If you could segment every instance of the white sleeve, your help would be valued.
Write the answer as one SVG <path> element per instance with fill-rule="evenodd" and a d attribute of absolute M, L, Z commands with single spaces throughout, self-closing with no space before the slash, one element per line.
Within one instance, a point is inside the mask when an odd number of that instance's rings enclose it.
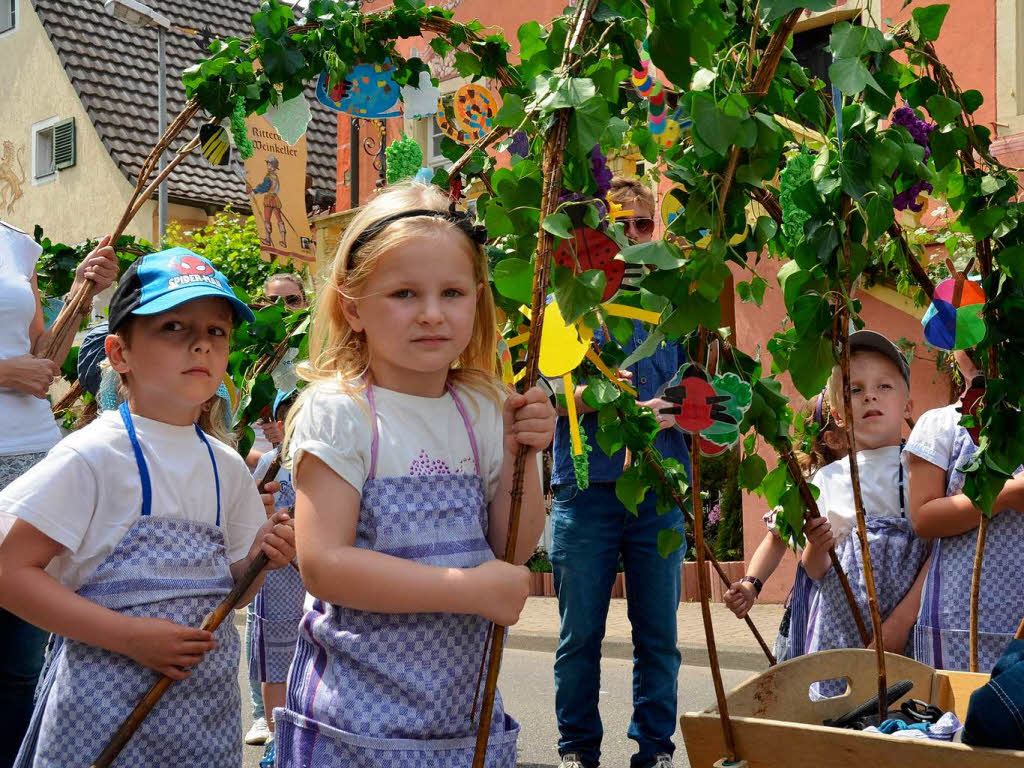
<path fill-rule="evenodd" d="M 242 458 L 235 454 L 232 461 L 226 463 L 227 487 L 224 528 L 226 542 L 228 561 L 233 563 L 247 557 L 259 529 L 267 520 L 266 513 L 256 486 L 256 480 L 250 473 Z"/>
<path fill-rule="evenodd" d="M 929 410 L 922 415 L 916 423 L 904 448 L 906 452 L 917 456 L 945 470 L 950 468 L 953 447 L 959 415 L 956 411 L 948 407 Z"/>
<path fill-rule="evenodd" d="M 317 391 L 311 393 L 307 401 L 299 403 L 299 411 L 294 418 L 294 426 L 290 442 L 291 472 L 294 477 L 304 454 L 312 454 L 322 461 L 360 494 L 370 469 L 370 447 L 372 431 L 369 407 L 348 394 Z"/>
<path fill-rule="evenodd" d="M 0 494 L 0 516 L 14 516 L 23 520 L 73 553 L 80 547 L 95 513 L 99 495 L 96 475 L 88 463 L 78 452 L 64 444 L 57 444 L 45 458 L 12 482 Z"/>

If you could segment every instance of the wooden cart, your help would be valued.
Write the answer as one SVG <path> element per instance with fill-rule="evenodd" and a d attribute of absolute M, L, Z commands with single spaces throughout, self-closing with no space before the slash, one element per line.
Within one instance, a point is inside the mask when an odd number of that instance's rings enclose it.
<path fill-rule="evenodd" d="M 825 651 L 784 662 L 748 680 L 726 696 L 738 753 L 750 768 L 794 768 L 798 766 L 829 768 L 996 768 L 1024 765 L 1024 751 L 975 748 L 955 743 L 903 739 L 823 726 L 821 721 L 840 716 L 877 693 L 877 671 L 875 651 L 854 649 Z M 959 672 L 938 671 L 901 655 L 885 654 L 889 683 L 904 679 L 912 680 L 914 687 L 906 697 L 926 700 L 946 711 L 954 711 L 963 722 L 971 693 L 989 680 L 988 675 Z M 710 768 L 726 754 L 717 706 L 703 711 L 684 714 L 680 721 L 691 768 Z M 844 676 L 850 681 L 846 695 L 812 702 L 808 695 L 811 683 Z M 890 702 L 890 709 L 896 708 L 899 702 Z"/>

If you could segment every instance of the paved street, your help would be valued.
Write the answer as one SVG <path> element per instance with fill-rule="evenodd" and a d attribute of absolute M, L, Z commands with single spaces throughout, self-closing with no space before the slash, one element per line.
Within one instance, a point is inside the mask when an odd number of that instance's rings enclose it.
<path fill-rule="evenodd" d="M 508 710 L 520 720 L 522 728 L 519 744 L 520 768 L 556 768 L 558 763 L 556 747 L 558 737 L 554 714 L 553 651 L 557 636 L 557 606 L 554 598 L 530 598 L 520 622 L 510 633 L 500 685 Z M 634 744 L 625 737 L 631 713 L 632 686 L 628 620 L 625 615 L 625 600 L 612 600 L 601 669 L 601 713 L 605 731 L 602 765 L 623 768 L 628 767 Z M 679 712 L 705 708 L 715 700 L 710 675 L 707 669 L 699 605 L 685 602 L 679 609 L 680 641 L 685 664 L 698 664 L 703 666 L 682 666 L 679 679 Z M 764 658 L 743 622 L 738 621 L 720 606 L 712 605 L 720 656 L 728 667 L 722 671 L 727 690 L 737 685 L 765 666 Z M 769 644 L 773 644 L 781 611 L 780 606 L 755 606 L 754 620 Z M 243 700 L 243 726 L 246 731 L 251 723 L 244 663 L 239 676 Z M 256 768 L 263 748 L 244 747 L 244 768 Z M 688 765 L 681 743 L 677 740 L 677 768 Z M 236 611 L 236 623 L 244 630 L 244 613 Z"/>

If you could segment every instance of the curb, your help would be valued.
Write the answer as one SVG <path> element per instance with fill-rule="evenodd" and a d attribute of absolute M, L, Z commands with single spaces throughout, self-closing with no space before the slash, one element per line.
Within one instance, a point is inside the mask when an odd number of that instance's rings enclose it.
<path fill-rule="evenodd" d="M 724 668 L 754 671 L 763 671 L 768 668 L 767 660 L 759 647 L 752 648 L 726 645 L 717 647 L 717 653 L 720 666 Z M 520 631 L 509 633 L 505 643 L 505 648 L 539 652 L 554 653 L 558 644 L 558 636 L 550 633 Z M 679 643 L 683 665 L 710 667 L 707 649 L 703 643 Z M 631 640 L 605 639 L 602 644 L 602 658 L 633 659 L 633 646 Z"/>

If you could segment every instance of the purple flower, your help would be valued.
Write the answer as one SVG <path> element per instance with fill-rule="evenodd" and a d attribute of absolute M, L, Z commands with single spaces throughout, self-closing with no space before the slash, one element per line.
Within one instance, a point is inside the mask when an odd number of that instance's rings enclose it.
<path fill-rule="evenodd" d="M 601 151 L 599 143 L 593 147 L 590 156 L 592 174 L 597 186 L 596 196 L 601 199 L 605 199 L 610 188 L 613 177 L 613 175 L 607 164 L 607 160 L 605 156 Z"/>
<path fill-rule="evenodd" d="M 719 523 L 721 516 L 721 510 L 720 503 L 716 502 L 709 510 L 707 516 L 707 521 L 709 525 L 715 525 Z"/>
<path fill-rule="evenodd" d="M 508 147 L 509 153 L 521 157 L 528 157 L 530 149 L 528 137 L 525 131 L 518 131 L 513 135 L 512 140 Z"/>
<path fill-rule="evenodd" d="M 929 183 L 922 180 L 918 180 L 911 187 L 895 196 L 893 202 L 894 209 L 899 210 L 910 210 L 915 213 L 920 213 L 923 209 L 923 204 L 918 201 L 919 196 L 924 192 L 929 192 L 933 191 L 933 186 Z"/>

